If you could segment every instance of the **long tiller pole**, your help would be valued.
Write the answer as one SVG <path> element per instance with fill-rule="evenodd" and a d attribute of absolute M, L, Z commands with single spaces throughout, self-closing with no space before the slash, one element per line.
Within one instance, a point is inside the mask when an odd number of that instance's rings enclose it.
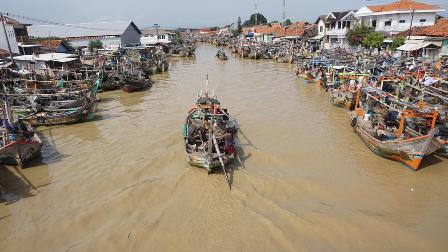
<path fill-rule="evenodd" d="M 221 163 L 223 171 L 225 175 L 228 186 L 230 191 L 231 191 L 231 184 L 225 168 L 225 166 L 221 156 L 221 152 L 220 152 L 218 144 L 216 138 L 214 134 L 212 134 L 212 136 L 215 147 L 218 154 L 219 159 Z"/>

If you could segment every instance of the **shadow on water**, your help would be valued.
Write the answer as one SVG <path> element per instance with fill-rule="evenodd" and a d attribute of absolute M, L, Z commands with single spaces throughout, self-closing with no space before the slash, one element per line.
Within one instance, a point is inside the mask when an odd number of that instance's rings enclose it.
<path fill-rule="evenodd" d="M 426 168 L 443 162 L 443 160 L 439 157 L 433 154 L 434 155 L 425 156 L 422 161 L 420 165 L 419 171 Z"/>
<path fill-rule="evenodd" d="M 32 160 L 28 163 L 27 167 L 32 167 L 40 165 L 48 165 L 56 163 L 60 161 L 64 158 L 70 156 L 61 154 L 57 148 L 55 141 L 54 142 L 53 131 L 54 129 L 60 127 L 59 126 L 50 128 L 49 128 L 39 131 L 40 132 L 48 131 L 48 138 L 46 134 L 39 134 L 40 139 L 41 138 L 43 145 L 40 157 L 38 157 Z"/>
<path fill-rule="evenodd" d="M 20 175 L 13 171 L 14 168 L 0 165 L 0 193 L 1 191 L 0 203 L 6 203 L 6 205 L 11 204 L 20 200 L 21 199 L 37 195 L 33 191 L 33 186 L 22 178 Z"/>

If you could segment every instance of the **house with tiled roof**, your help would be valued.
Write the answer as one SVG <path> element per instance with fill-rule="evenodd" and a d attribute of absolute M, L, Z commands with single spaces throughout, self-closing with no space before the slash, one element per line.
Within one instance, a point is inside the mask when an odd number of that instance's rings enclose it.
<path fill-rule="evenodd" d="M 305 22 L 299 21 L 292 24 L 286 27 L 281 26 L 281 24 L 277 23 L 273 23 L 266 25 L 260 25 L 252 27 L 247 27 L 243 28 L 243 34 L 252 36 L 255 40 L 267 43 L 271 43 L 275 39 L 285 39 L 294 42 L 303 41 L 307 39 L 316 35 L 316 29 L 314 24 L 309 24 Z"/>
<path fill-rule="evenodd" d="M 414 27 L 410 30 L 405 31 L 398 34 L 395 36 L 403 36 L 407 38 L 406 43 L 402 46 L 398 48 L 398 50 L 410 52 L 433 60 L 437 59 L 442 56 L 448 56 L 448 18 L 442 18 L 437 21 L 434 25 L 430 26 L 418 27 Z"/>
<path fill-rule="evenodd" d="M 395 2 L 381 5 L 365 6 L 359 9 L 355 14 L 361 23 L 374 27 L 376 31 L 385 33 L 391 35 L 407 30 L 411 27 L 411 22 L 413 27 L 431 26 L 435 24 L 437 13 L 443 11 L 445 11 L 438 6 L 419 2 L 412 0 L 400 0 Z"/>
<path fill-rule="evenodd" d="M 348 29 L 352 28 L 356 24 L 357 20 L 355 16 L 355 11 L 351 10 L 345 11 L 333 11 L 326 15 L 323 15 L 318 18 L 315 23 L 317 26 L 318 32 L 317 36 L 321 36 L 322 44 L 323 48 L 327 49 L 337 47 L 348 47 L 348 43 L 346 37 L 346 33 Z M 314 39 L 319 39 L 319 37 L 315 37 Z"/>

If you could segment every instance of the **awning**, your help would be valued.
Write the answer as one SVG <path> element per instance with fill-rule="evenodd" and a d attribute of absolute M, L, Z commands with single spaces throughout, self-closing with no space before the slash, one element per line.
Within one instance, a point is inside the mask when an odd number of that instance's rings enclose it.
<path fill-rule="evenodd" d="M 401 46 L 397 48 L 397 50 L 404 51 L 414 51 L 418 50 L 422 48 L 425 48 L 429 46 L 436 47 L 441 47 L 435 43 L 431 42 L 421 42 L 419 43 L 408 43 Z"/>
<path fill-rule="evenodd" d="M 414 44 L 405 44 L 397 48 L 397 50 L 404 51 L 415 51 L 420 49 L 424 47 L 424 43 L 416 43 Z"/>
<path fill-rule="evenodd" d="M 77 58 L 62 58 L 60 59 L 56 59 L 52 61 L 63 63 L 69 62 L 77 60 Z"/>
<path fill-rule="evenodd" d="M 318 35 L 311 38 L 308 39 L 310 40 L 320 40 L 325 36 L 322 34 L 320 35 Z"/>

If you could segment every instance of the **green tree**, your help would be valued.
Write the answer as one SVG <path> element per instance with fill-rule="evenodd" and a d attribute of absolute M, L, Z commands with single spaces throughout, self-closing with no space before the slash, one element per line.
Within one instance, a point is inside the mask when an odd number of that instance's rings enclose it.
<path fill-rule="evenodd" d="M 286 21 L 285 19 L 284 26 L 288 26 L 292 24 L 292 21 L 289 19 L 287 19 Z"/>
<path fill-rule="evenodd" d="M 174 42 L 172 43 L 179 45 L 183 43 L 183 41 L 180 31 L 176 31 L 174 36 L 173 37 L 172 41 Z"/>
<path fill-rule="evenodd" d="M 99 40 L 93 40 L 89 42 L 88 47 L 89 51 L 92 52 L 93 52 L 94 49 L 99 49 L 103 48 L 103 45 L 101 41 Z"/>
<path fill-rule="evenodd" d="M 356 46 L 361 45 L 364 40 L 364 39 L 369 33 L 374 32 L 374 28 L 369 26 L 363 25 L 365 24 L 359 24 L 361 25 L 356 25 L 352 28 L 347 31 L 346 36 L 347 39 L 350 45 Z"/>
<path fill-rule="evenodd" d="M 242 32 L 242 27 L 241 18 L 239 17 L 238 19 L 237 26 L 236 30 L 233 30 L 232 32 L 233 36 L 237 36 L 241 34 Z"/>
<path fill-rule="evenodd" d="M 257 25 L 263 24 L 261 25 L 267 24 L 267 20 L 263 14 L 259 13 L 256 13 L 251 15 L 249 20 L 247 20 L 243 23 L 243 27 L 247 27 Z"/>
<path fill-rule="evenodd" d="M 405 44 L 406 38 L 403 36 L 397 36 L 393 38 L 393 40 L 390 45 L 389 48 L 392 51 L 394 51 L 399 47 Z"/>
<path fill-rule="evenodd" d="M 242 26 L 241 17 L 238 17 L 237 27 L 237 31 L 239 35 L 242 31 Z"/>
<path fill-rule="evenodd" d="M 377 32 L 369 32 L 364 38 L 362 42 L 362 45 L 367 48 L 373 49 L 374 48 L 378 48 L 383 44 L 384 40 L 384 36 L 381 34 Z"/>

